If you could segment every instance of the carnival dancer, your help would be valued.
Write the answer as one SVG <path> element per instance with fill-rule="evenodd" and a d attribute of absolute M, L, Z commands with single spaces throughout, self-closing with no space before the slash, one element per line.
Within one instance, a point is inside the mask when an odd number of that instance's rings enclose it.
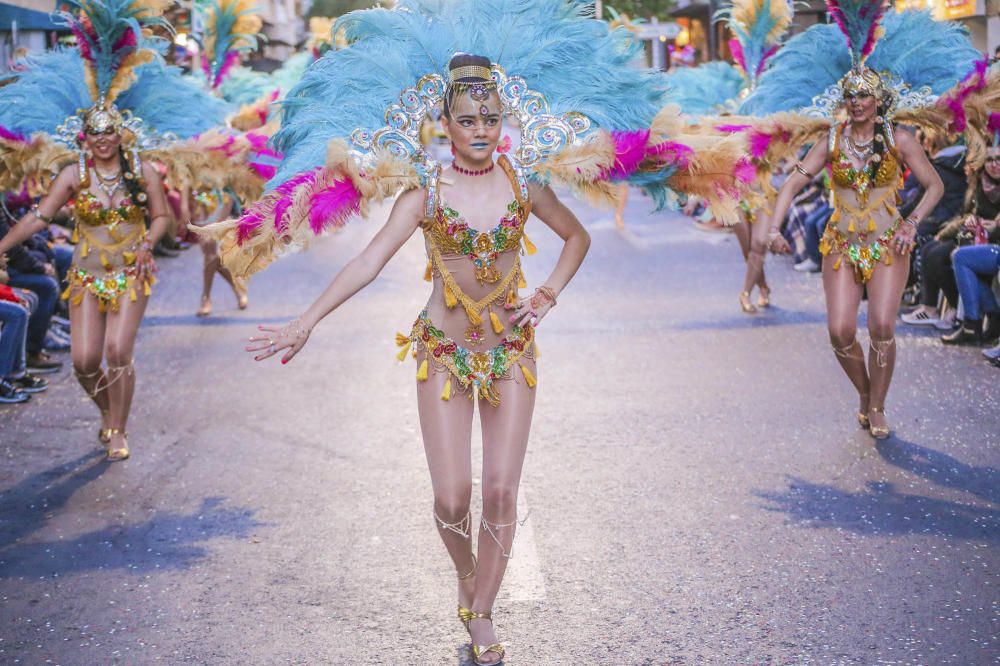
<path fill-rule="evenodd" d="M 589 234 L 544 183 L 558 180 L 584 194 L 613 203 L 619 181 L 628 179 L 662 200 L 675 180 L 712 196 L 734 186 L 742 141 L 714 141 L 704 154 L 683 142 L 683 120 L 674 112 L 655 115 L 662 102 L 662 76 L 629 65 L 637 50 L 623 32 L 609 32 L 607 24 L 584 17 L 578 5 L 560 0 L 467 2 L 402 2 L 393 10 L 378 9 L 348 14 L 339 21 L 350 45 L 319 59 L 285 100 L 283 124 L 274 141 L 284 158 L 267 195 L 237 219 L 204 229 L 219 239 L 223 260 L 238 277 L 258 271 L 287 249 L 304 246 L 325 228 L 340 225 L 373 202 L 402 191 L 385 225 L 360 255 L 348 263 L 311 307 L 286 327 L 264 327 L 247 348 L 259 361 L 277 355 L 287 363 L 303 349 L 314 326 L 368 284 L 411 235 L 421 230 L 428 257 L 425 279 L 434 284 L 430 299 L 408 333 L 398 335 L 399 361 L 416 358 L 418 406 L 434 494 L 434 521 L 458 575 L 458 617 L 469 632 L 476 664 L 498 664 L 506 653 L 492 625 L 492 610 L 513 546 L 518 488 L 533 412 L 537 376 L 535 329 L 555 305 L 587 253 Z M 525 232 L 531 212 L 564 241 L 556 268 L 525 299 L 518 291 L 527 285 L 520 250 L 535 252 Z M 484 432 L 483 509 L 478 522 L 471 517 L 471 428 L 474 405 L 480 405 Z M 420 128 L 439 107 L 456 156 L 449 166 L 436 163 L 420 144 Z M 520 132 L 518 148 L 494 161 L 504 116 L 514 116 Z M 700 169 L 720 175 L 716 183 L 692 175 Z M 472 546 L 478 525 L 478 549 Z"/>
<path fill-rule="evenodd" d="M 975 72 L 977 54 L 960 28 L 934 21 L 927 12 L 888 13 L 885 2 L 868 0 L 829 0 L 828 7 L 838 25 L 815 26 L 792 39 L 778 53 L 741 110 L 764 114 L 794 109 L 796 113 L 772 117 L 769 129 L 753 128 L 759 156 L 769 153 L 771 143 L 796 143 L 789 136 L 819 138 L 782 187 L 767 223 L 769 238 L 774 238 L 795 194 L 824 168 L 831 169 L 833 212 L 821 242 L 829 334 L 836 357 L 859 394 L 858 423 L 880 440 L 891 434 L 884 408 L 896 360 L 895 321 L 907 279 L 917 223 L 935 207 L 944 187 L 917 140 L 896 123 L 913 122 L 937 131 L 946 131 L 948 103 L 938 98 L 970 71 Z M 909 167 L 925 190 L 915 210 L 904 220 L 896 210 L 902 174 Z M 858 309 L 866 291 L 868 298 L 869 355 L 866 363 L 864 351 L 856 338 Z M 836 113 L 846 113 L 846 120 L 837 120 Z M 911 47 L 920 42 L 919 53 Z"/>
<path fill-rule="evenodd" d="M 48 191 L 42 199 L 0 242 L 0 253 L 43 229 L 62 206 L 70 202 L 75 222 L 75 251 L 64 298 L 70 301 L 72 365 L 79 381 L 101 411 L 100 437 L 112 462 L 130 456 L 126 430 L 135 383 L 133 360 L 136 335 L 155 280 L 156 266 L 150 250 L 169 224 L 169 213 L 161 178 L 151 159 L 166 156 L 167 141 L 152 130 L 191 135 L 223 121 L 223 106 L 196 87 L 183 81 L 178 70 L 166 67 L 143 34 L 143 27 L 166 24 L 158 15 L 161 4 L 135 0 L 126 3 L 70 2 L 80 13 L 60 15 L 77 37 L 79 51 L 53 51 L 28 60 L 27 67 L 14 83 L 0 89 L 0 161 L 14 166 L 4 174 L 12 183 L 29 182 Z M 59 173 L 51 185 L 46 178 L 49 172 Z"/>

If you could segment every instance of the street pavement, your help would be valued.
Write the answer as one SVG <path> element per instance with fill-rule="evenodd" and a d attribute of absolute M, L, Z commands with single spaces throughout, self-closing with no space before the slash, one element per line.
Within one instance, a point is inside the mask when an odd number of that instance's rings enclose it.
<path fill-rule="evenodd" d="M 591 232 L 593 245 L 583 268 L 539 330 L 540 355 L 537 406 L 519 503 L 527 516 L 494 617 L 511 665 L 606 664 L 1000 664 L 1000 374 L 973 349 L 945 349 L 929 331 L 899 328 L 899 363 L 887 410 L 895 436 L 876 445 L 854 420 L 856 397 L 829 350 L 819 276 L 794 273 L 787 258 L 768 259 L 775 306 L 757 317 L 741 314 L 737 301 L 743 268 L 734 236 L 699 232 L 676 213 L 651 213 L 649 201 L 636 194 L 629 203 L 627 232 L 615 231 L 611 214 L 570 203 Z M 104 464 L 96 440 L 97 414 L 67 369 L 26 406 L 0 407 L 0 664 L 470 664 L 466 634 L 454 616 L 456 581 L 431 520 L 432 499 L 418 426 L 412 363 L 397 365 L 393 336 L 408 329 L 429 293 L 420 238 L 410 241 L 373 284 L 319 326 L 305 350 L 289 365 L 254 363 L 241 349 L 257 323 L 282 323 L 304 309 L 346 261 L 372 237 L 387 212 L 384 207 L 303 253 L 281 260 L 251 282 L 251 307 L 242 313 L 220 279 L 212 318 L 197 319 L 201 256 L 197 248 L 161 263 L 160 279 L 140 335 L 136 362 L 138 385 L 129 431 L 133 457 L 126 463 Z M 540 252 L 525 263 L 529 284 L 538 285 L 554 264 L 561 244 L 537 220 L 528 229 Z"/>

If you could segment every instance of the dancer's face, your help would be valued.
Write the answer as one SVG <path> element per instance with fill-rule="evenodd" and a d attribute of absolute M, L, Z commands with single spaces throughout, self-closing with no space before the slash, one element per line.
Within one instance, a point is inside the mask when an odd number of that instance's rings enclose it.
<path fill-rule="evenodd" d="M 85 143 L 94 157 L 103 160 L 110 160 L 117 154 L 121 141 L 121 136 L 113 127 L 109 127 L 102 131 L 98 131 L 93 128 L 87 128 L 85 135 Z"/>
<path fill-rule="evenodd" d="M 478 101 L 473 98 L 471 91 L 457 96 L 449 107 L 451 118 L 444 117 L 442 121 L 444 130 L 451 140 L 457 157 L 464 163 L 472 167 L 489 162 L 499 142 L 502 129 L 502 108 L 497 93 L 491 90 L 485 99 Z"/>
<path fill-rule="evenodd" d="M 987 152 L 985 167 L 986 172 L 989 177 L 995 180 L 1000 180 L 1000 147 L 990 147 Z"/>
<path fill-rule="evenodd" d="M 860 123 L 870 121 L 875 117 L 877 109 L 877 99 L 872 95 L 868 93 L 859 91 L 855 93 L 845 94 L 844 97 L 846 108 L 851 120 L 856 123 Z"/>

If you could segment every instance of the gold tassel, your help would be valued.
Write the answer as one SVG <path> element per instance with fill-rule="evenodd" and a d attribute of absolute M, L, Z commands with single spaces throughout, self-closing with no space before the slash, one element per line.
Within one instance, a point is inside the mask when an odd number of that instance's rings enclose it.
<path fill-rule="evenodd" d="M 134 287 L 130 289 L 130 302 L 134 302 L 137 300 L 137 296 Z"/>
<path fill-rule="evenodd" d="M 527 285 L 525 277 L 523 271 L 519 273 L 518 282 L 518 289 L 526 289 L 528 285 Z"/>
<path fill-rule="evenodd" d="M 885 256 L 884 263 L 887 267 L 892 265 L 892 255 L 891 251 L 887 251 L 884 256 Z"/>
<path fill-rule="evenodd" d="M 87 258 L 89 251 L 89 244 L 85 239 L 81 246 L 81 258 Z"/>
<path fill-rule="evenodd" d="M 397 347 L 401 347 L 411 342 L 409 337 L 401 333 L 397 332 L 395 339 Z"/>
<path fill-rule="evenodd" d="M 147 297 L 151 295 L 151 286 L 149 281 L 145 281 L 144 284 L 143 292 L 146 297 L 147 295 Z"/>
<path fill-rule="evenodd" d="M 454 308 L 458 303 L 457 299 L 451 289 L 445 284 L 444 291 L 444 297 L 445 303 L 448 308 Z"/>
<path fill-rule="evenodd" d="M 506 300 L 506 304 L 509 308 L 513 308 L 517 306 L 519 298 L 517 293 L 514 289 L 508 292 Z"/>
<path fill-rule="evenodd" d="M 470 322 L 473 326 L 480 326 L 483 322 L 481 315 L 477 312 L 472 309 L 467 307 L 466 310 L 467 315 Z"/>
<path fill-rule="evenodd" d="M 521 368 L 525 381 L 529 388 L 533 388 L 537 385 L 537 380 L 528 368 L 523 364 L 519 364 Z"/>
<path fill-rule="evenodd" d="M 504 331 L 504 327 L 498 316 L 490 308 L 489 313 L 490 318 L 493 329 L 496 334 L 500 334 Z"/>
<path fill-rule="evenodd" d="M 102 251 L 101 256 L 101 263 L 103 267 L 107 270 L 110 269 L 110 264 L 106 256 Z"/>
<path fill-rule="evenodd" d="M 849 223 L 848 230 L 849 233 L 854 233 L 856 232 L 855 223 L 855 218 L 856 217 L 852 216 Z"/>
<path fill-rule="evenodd" d="M 71 241 L 74 245 L 75 244 L 79 242 L 79 236 L 78 229 L 75 225 L 71 236 Z"/>
<path fill-rule="evenodd" d="M 451 396 L 452 386 L 452 380 L 449 372 L 449 376 L 446 382 L 443 390 L 441 395 L 441 399 L 445 401 L 449 401 Z"/>
<path fill-rule="evenodd" d="M 70 285 L 63 291 L 60 297 L 60 300 L 67 300 L 69 297 L 72 290 L 72 285 Z"/>
<path fill-rule="evenodd" d="M 431 261 L 428 259 L 426 266 L 424 277 L 424 281 L 431 282 L 433 278 L 432 265 Z"/>
<path fill-rule="evenodd" d="M 869 233 L 874 232 L 878 229 L 877 228 L 874 218 L 874 216 L 870 216 L 867 230 Z"/>
<path fill-rule="evenodd" d="M 420 365 L 417 372 L 416 377 L 417 381 L 426 381 L 428 378 L 428 360 L 425 358 Z"/>
<path fill-rule="evenodd" d="M 84 294 L 83 290 L 80 290 L 72 299 L 72 304 L 76 306 L 80 305 L 82 301 Z"/>
<path fill-rule="evenodd" d="M 101 313 L 105 313 L 107 312 L 107 308 L 104 301 L 103 300 L 99 300 L 99 312 Z"/>
<path fill-rule="evenodd" d="M 522 239 L 524 246 L 525 251 L 527 255 L 534 255 L 537 251 L 536 247 L 525 233 L 522 230 Z"/>
<path fill-rule="evenodd" d="M 829 220 L 830 223 L 834 223 L 840 220 L 841 216 L 841 209 L 834 207 L 834 210 Z"/>
<path fill-rule="evenodd" d="M 837 259 L 834 264 L 833 269 L 834 270 L 839 270 L 840 267 L 842 262 L 842 255 L 838 255 Z"/>
<path fill-rule="evenodd" d="M 151 276 L 147 278 L 147 283 L 150 287 L 157 284 L 157 279 L 155 276 Z"/>
<path fill-rule="evenodd" d="M 399 362 L 403 362 L 410 350 L 411 343 L 408 339 L 402 348 L 396 356 L 396 357 Z"/>

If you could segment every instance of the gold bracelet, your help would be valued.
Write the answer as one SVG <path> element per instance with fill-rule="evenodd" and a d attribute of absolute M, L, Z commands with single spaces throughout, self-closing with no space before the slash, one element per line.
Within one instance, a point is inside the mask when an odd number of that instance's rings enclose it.
<path fill-rule="evenodd" d="M 811 180 L 816 176 L 808 172 L 799 161 L 795 166 L 795 170 L 799 173 L 805 176 Z"/>
<path fill-rule="evenodd" d="M 42 214 L 39 209 L 37 204 L 30 209 L 30 211 L 33 215 L 40 220 L 50 225 L 53 221 L 53 217 Z"/>

